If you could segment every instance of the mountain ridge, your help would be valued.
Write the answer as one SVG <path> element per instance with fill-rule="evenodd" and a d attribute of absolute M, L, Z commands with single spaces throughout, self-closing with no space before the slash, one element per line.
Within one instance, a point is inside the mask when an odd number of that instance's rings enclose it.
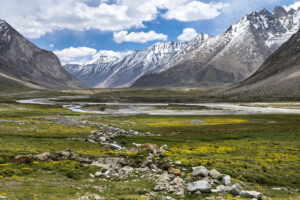
<path fill-rule="evenodd" d="M 241 99 L 258 97 L 256 98 L 269 97 L 300 97 L 300 31 L 299 31 L 294 35 L 284 44 L 267 59 L 263 64 L 253 75 L 241 82 L 226 90 L 220 93 L 228 95 L 233 95 Z"/>
<path fill-rule="evenodd" d="M 9 77 L 14 78 L 26 82 L 30 84 L 36 85 L 42 88 L 55 89 L 74 89 L 85 88 L 86 86 L 62 68 L 61 64 L 59 60 L 56 55 L 52 52 L 45 50 L 39 48 L 25 38 L 4 20 L 0 20 L 0 73 L 4 74 Z"/>
<path fill-rule="evenodd" d="M 205 87 L 222 85 L 227 83 L 238 82 L 246 78 L 256 71 L 260 65 L 294 33 L 300 28 L 300 10 L 291 10 L 287 12 L 281 7 L 276 7 L 272 13 L 264 9 L 258 12 L 254 12 L 246 15 L 236 23 L 232 25 L 223 33 L 206 41 L 198 47 L 189 52 L 173 67 L 163 72 L 144 76 L 135 82 L 134 87 L 194 87 L 196 86 Z"/>
<path fill-rule="evenodd" d="M 211 36 L 207 34 L 200 34 L 189 42 L 159 42 L 141 51 L 136 51 L 113 62 L 108 63 L 98 62 L 97 61 L 93 64 L 81 65 L 65 65 L 64 68 L 89 86 L 98 88 L 113 87 L 129 87 L 140 77 L 145 74 L 163 71 L 173 66 L 186 52 L 192 46 L 196 45 L 210 38 Z"/>

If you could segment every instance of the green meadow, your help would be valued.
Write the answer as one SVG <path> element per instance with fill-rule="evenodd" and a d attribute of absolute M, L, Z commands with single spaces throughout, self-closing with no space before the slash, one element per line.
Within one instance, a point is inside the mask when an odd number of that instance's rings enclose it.
<path fill-rule="evenodd" d="M 295 199 L 300 196 L 300 125 L 300 115 L 254 115 L 210 116 L 150 116 L 146 115 L 128 116 L 93 115 L 73 112 L 58 106 L 19 104 L 12 101 L 1 101 L 0 106 L 0 196 L 5 196 L 9 199 L 76 199 L 88 193 L 97 194 L 108 199 L 147 199 L 146 194 L 152 192 L 155 184 L 153 181 L 147 179 L 129 178 L 125 180 L 112 180 L 94 179 L 89 176 L 102 169 L 95 166 L 81 164 L 74 161 L 54 161 L 23 163 L 11 163 L 15 156 L 30 154 L 34 155 L 46 152 L 60 151 L 68 148 L 77 153 L 91 158 L 104 157 L 130 157 L 139 160 L 143 153 L 131 155 L 121 152 L 115 152 L 98 144 L 79 140 L 84 139 L 94 130 L 99 130 L 97 123 L 111 124 L 124 129 L 131 129 L 141 132 L 150 132 L 158 136 L 143 136 L 120 137 L 116 138 L 118 143 L 127 147 L 131 147 L 133 143 L 146 144 L 168 145 L 168 150 L 165 154 L 165 159 L 182 162 L 181 168 L 186 168 L 187 172 L 182 178 L 190 176 L 192 166 L 204 165 L 209 169 L 215 168 L 222 173 L 231 175 L 234 183 L 241 181 L 246 185 L 247 189 L 259 191 L 272 199 Z M 185 199 L 200 199 L 205 196 L 186 195 Z M 288 190 L 275 191 L 270 188 L 279 187 L 288 188 Z M 193 120 L 201 120 L 206 124 L 193 124 Z M 66 123 L 59 123 L 60 118 L 67 119 Z M 230 196 L 224 196 L 228 199 L 238 199 Z M 78 140 L 69 140 L 76 137 Z M 88 121 L 93 123 L 83 123 Z"/>

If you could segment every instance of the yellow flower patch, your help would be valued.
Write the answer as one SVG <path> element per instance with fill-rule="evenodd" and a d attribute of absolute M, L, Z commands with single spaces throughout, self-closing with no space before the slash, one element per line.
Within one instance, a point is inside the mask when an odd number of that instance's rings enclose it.
<path fill-rule="evenodd" d="M 193 123 L 194 120 L 198 120 L 196 119 L 184 119 L 180 120 L 176 119 L 161 119 L 154 121 L 148 123 L 147 125 L 153 127 L 166 127 L 173 126 L 171 127 L 182 126 L 201 126 L 216 125 L 233 124 L 240 123 L 244 123 L 248 121 L 241 119 L 230 119 L 218 118 L 214 118 L 212 119 L 208 119 L 200 120 L 204 122 L 205 123 L 201 124 Z"/>

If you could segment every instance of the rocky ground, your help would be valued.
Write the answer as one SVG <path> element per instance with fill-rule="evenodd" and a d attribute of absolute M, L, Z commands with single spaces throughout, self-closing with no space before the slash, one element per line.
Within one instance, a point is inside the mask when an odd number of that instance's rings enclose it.
<path fill-rule="evenodd" d="M 133 143 L 131 148 L 122 147 L 114 141 L 114 137 L 121 136 L 153 136 L 151 132 L 142 133 L 132 130 L 125 130 L 118 128 L 114 125 L 108 125 L 101 123 L 97 123 L 101 131 L 95 130 L 83 141 L 94 143 L 98 143 L 115 151 L 116 155 L 121 155 L 117 157 L 106 157 L 90 158 L 74 153 L 71 149 L 55 152 L 46 152 L 36 155 L 18 155 L 10 162 L 15 163 L 29 163 L 33 161 L 55 161 L 70 160 L 75 161 L 89 165 L 100 166 L 101 170 L 89 176 L 93 179 L 100 179 L 113 181 L 142 179 L 146 179 L 152 181 L 156 184 L 151 192 L 146 192 L 143 196 L 150 200 L 153 197 L 167 200 L 178 199 L 183 199 L 186 194 L 214 194 L 204 199 L 225 199 L 223 194 L 229 194 L 238 198 L 261 199 L 264 197 L 262 193 L 255 191 L 250 191 L 244 190 L 245 185 L 242 181 L 237 181 L 233 184 L 229 175 L 223 174 L 212 168 L 210 170 L 203 166 L 196 166 L 189 169 L 182 167 L 181 161 L 169 160 L 166 154 L 168 147 L 167 145 L 158 146 L 153 144 L 139 144 Z M 79 198 L 79 200 L 100 199 L 106 199 L 95 194 L 87 194 Z M 68 124 L 73 122 L 68 119 L 61 118 L 56 122 Z M 72 141 L 76 138 L 70 138 Z M 92 123 L 87 121 L 86 123 Z"/>

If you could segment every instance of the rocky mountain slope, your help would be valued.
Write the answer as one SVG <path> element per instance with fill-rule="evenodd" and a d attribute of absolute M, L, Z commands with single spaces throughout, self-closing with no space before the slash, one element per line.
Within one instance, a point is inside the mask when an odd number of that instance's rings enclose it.
<path fill-rule="evenodd" d="M 82 88 L 86 86 L 63 69 L 59 60 L 52 52 L 40 49 L 25 38 L 6 22 L 0 19 L 0 74 L 8 80 L 7 83 L 18 80 L 18 85 L 23 83 L 27 86 L 33 86 L 37 88 L 63 89 Z"/>
<path fill-rule="evenodd" d="M 271 55 L 257 71 L 249 78 L 233 87 L 231 90 L 225 92 L 225 94 L 235 95 L 241 98 L 260 97 L 300 97 L 300 30 L 298 33 L 291 37 L 291 39 L 280 47 L 275 53 Z"/>
<path fill-rule="evenodd" d="M 160 73 L 145 75 L 135 82 L 134 87 L 167 87 L 196 86 L 212 86 L 240 81 L 248 77 L 257 70 L 260 65 L 264 62 L 266 58 L 276 50 L 295 33 L 297 32 L 300 26 L 300 9 L 296 10 L 292 9 L 288 11 L 281 7 L 276 7 L 272 13 L 264 9 L 259 12 L 254 12 L 245 16 L 223 33 L 215 37 L 209 39 L 199 45 L 189 49 L 189 50 L 176 65 Z"/>
<path fill-rule="evenodd" d="M 157 43 L 150 47 L 142 51 L 137 51 L 131 54 L 121 58 L 116 58 L 100 57 L 95 63 L 83 65 L 65 65 L 64 68 L 79 79 L 90 87 L 103 88 L 108 88 L 129 87 L 138 79 L 145 74 L 162 72 L 175 65 L 189 49 L 202 43 L 212 37 L 206 34 L 200 34 L 190 42 L 177 42 Z"/>

